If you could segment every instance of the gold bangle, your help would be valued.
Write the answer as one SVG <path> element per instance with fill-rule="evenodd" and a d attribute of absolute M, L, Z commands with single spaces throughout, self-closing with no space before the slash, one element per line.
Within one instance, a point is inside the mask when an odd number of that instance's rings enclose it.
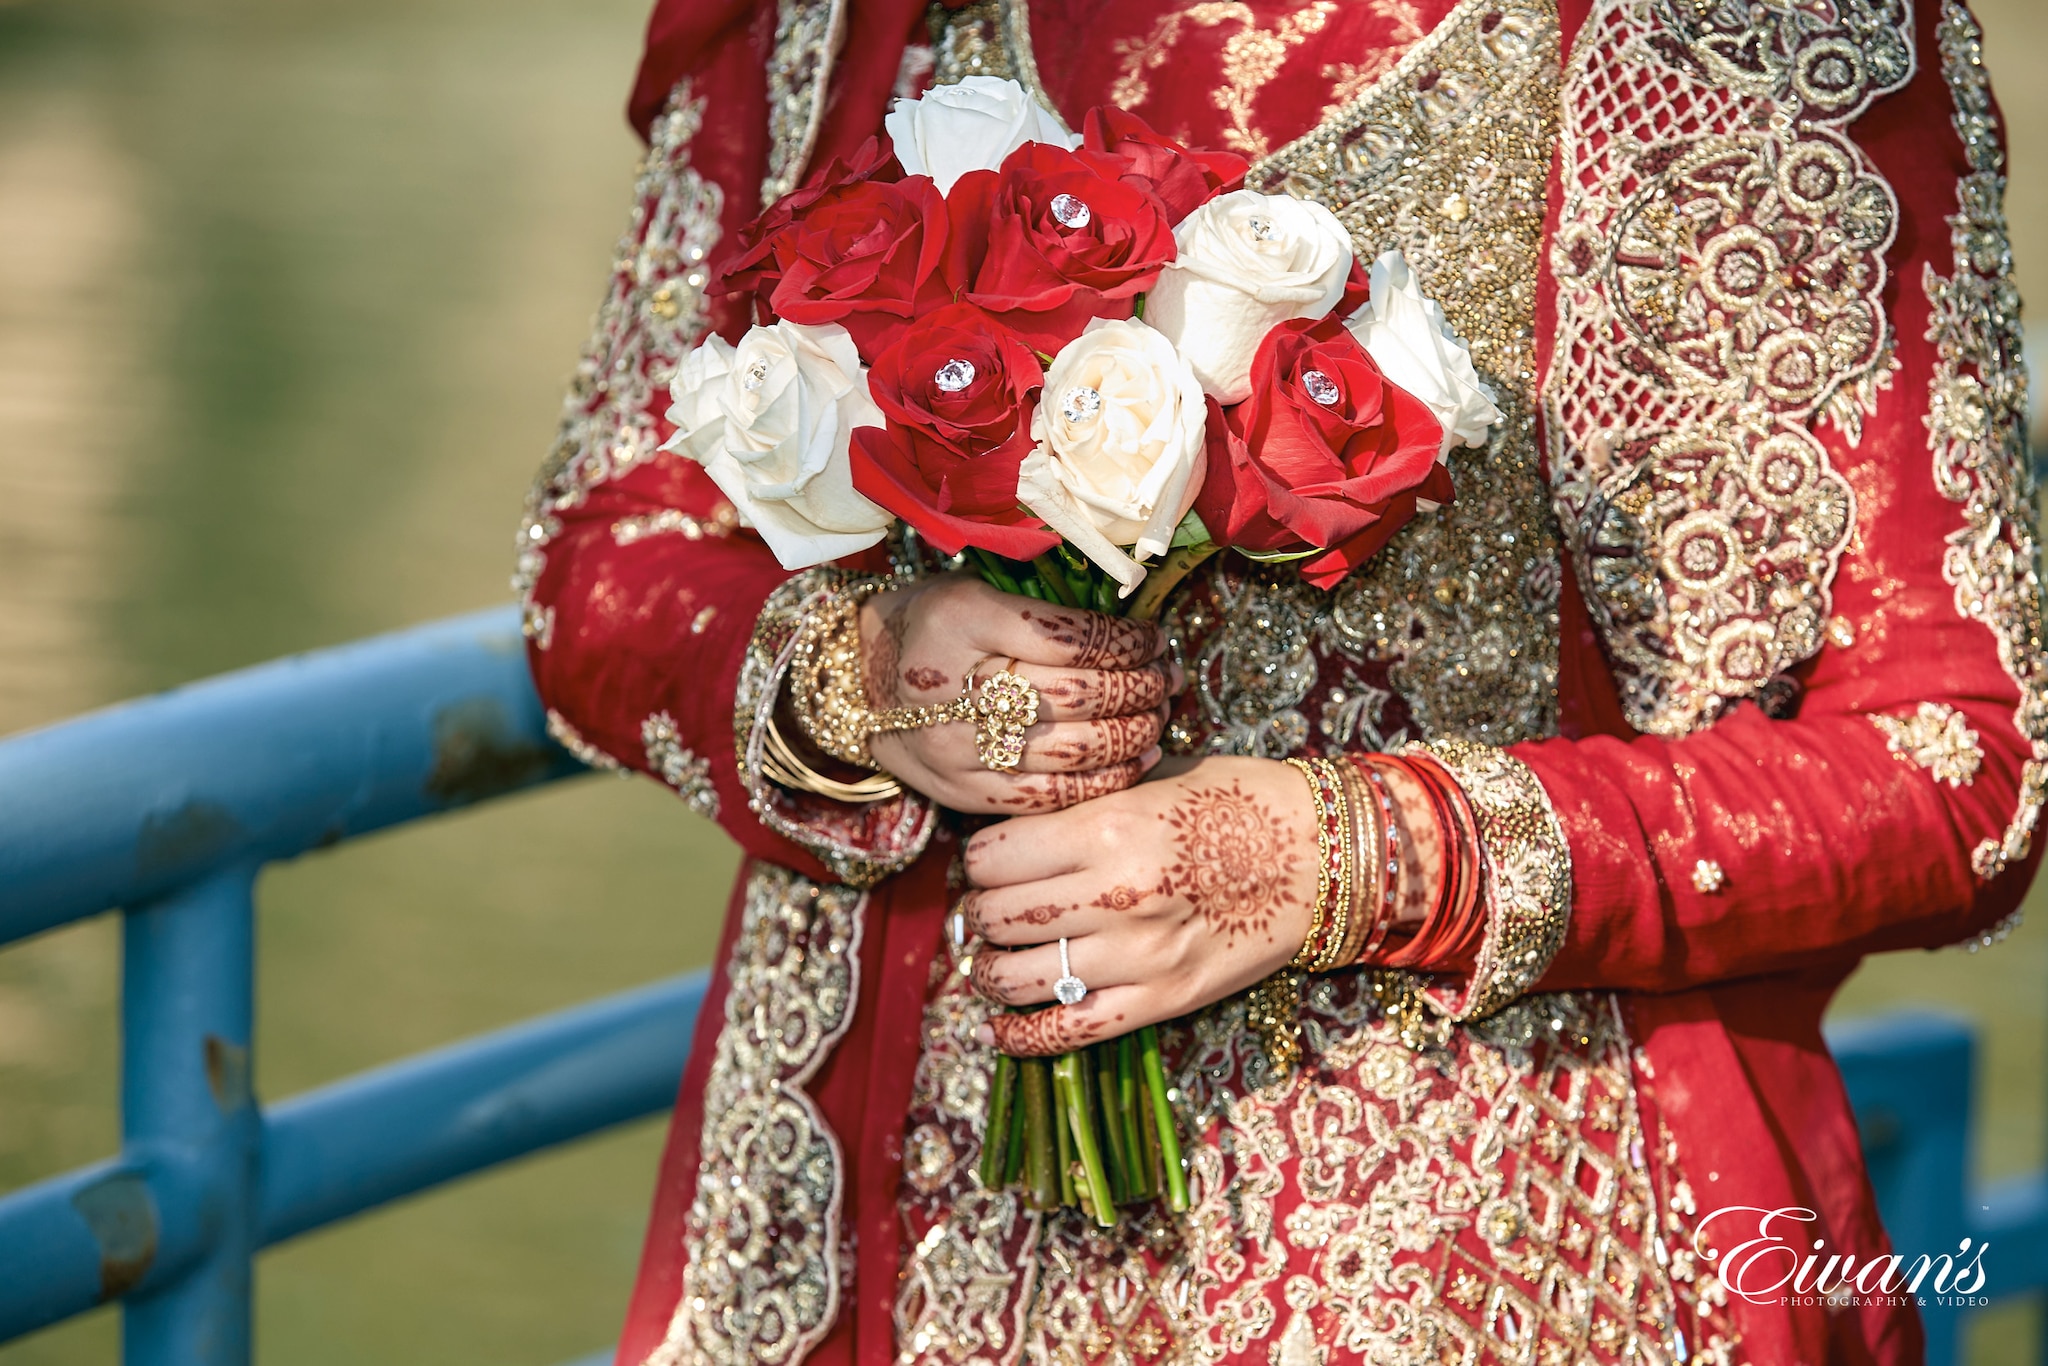
<path fill-rule="evenodd" d="M 780 786 L 851 804 L 868 804 L 899 796 L 903 790 L 900 781 L 886 773 L 878 772 L 853 783 L 842 782 L 819 773 L 798 757 L 771 716 L 765 728 L 761 770 L 765 777 Z"/>
<path fill-rule="evenodd" d="M 1347 930 L 1338 941 L 1331 968 L 1349 967 L 1358 962 L 1375 927 L 1375 913 L 1379 904 L 1378 851 L 1383 839 L 1378 801 L 1354 763 L 1342 758 L 1335 762 L 1349 808 L 1348 839 L 1351 867 Z"/>
<path fill-rule="evenodd" d="M 793 644 L 786 685 L 793 712 L 806 737 L 825 754 L 866 769 L 878 769 L 867 744 L 872 716 L 867 699 L 859 621 L 864 602 L 888 585 L 886 580 L 874 579 L 856 583 L 832 596 L 800 626 Z"/>
<path fill-rule="evenodd" d="M 1309 925 L 1302 944 L 1290 961 L 1289 967 L 1307 968 L 1315 959 L 1330 906 L 1332 889 L 1332 838 L 1328 820 L 1328 805 L 1323 790 L 1324 778 L 1309 759 L 1287 759 L 1286 763 L 1301 773 L 1309 789 L 1313 806 L 1317 843 L 1317 888 Z"/>

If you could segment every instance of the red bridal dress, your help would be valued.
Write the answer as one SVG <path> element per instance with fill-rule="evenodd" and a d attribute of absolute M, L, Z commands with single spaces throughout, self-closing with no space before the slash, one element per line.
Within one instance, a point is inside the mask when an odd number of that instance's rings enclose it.
<path fill-rule="evenodd" d="M 1914 1309 L 1876 1294 L 1831 1309 L 1755 1271 L 1739 1286 L 1695 1242 L 1702 1220 L 1729 1206 L 1813 1211 L 1792 1233 L 1863 1261 L 1889 1252 L 1820 1017 L 1864 954 L 1994 936 L 2028 886 L 2048 758 L 2018 316 L 2001 205 L 2003 148 L 1974 21 L 1958 0 L 1840 0 L 1758 5 L 1691 0 L 1118 1 L 662 0 L 631 107 L 650 144 L 611 286 L 520 537 L 530 661 L 557 737 L 588 761 L 650 773 L 747 851 L 674 1117 L 619 1363 L 1354 1362 L 1913 1362 L 1922 1348 Z M 1177 750 L 1282 757 L 1431 743 L 1479 813 L 1488 936 L 1475 961 L 1415 976 L 1360 968 L 1315 978 L 1303 1004 L 1303 1065 L 1277 1076 L 1232 999 L 1168 1028 L 1194 1207 L 1132 1211 L 1109 1233 L 974 1180 L 991 1061 L 944 922 L 958 835 L 918 797 L 848 807 L 770 784 L 759 757 L 795 620 L 843 570 L 785 574 L 697 466 L 663 451 L 667 377 L 707 328 L 737 336 L 744 314 L 703 291 L 718 244 L 807 173 L 877 132 L 889 97 L 972 74 L 1014 76 L 1073 127 L 1092 104 L 1117 103 L 1179 140 L 1252 158 L 1249 185 L 1329 205 L 1367 258 L 1398 246 L 1465 339 L 1507 415 L 1484 448 L 1451 452 L 1456 501 L 1415 521 L 1331 593 L 1227 554 L 1179 591 L 1168 619 L 1191 680 L 1170 734 Z"/>

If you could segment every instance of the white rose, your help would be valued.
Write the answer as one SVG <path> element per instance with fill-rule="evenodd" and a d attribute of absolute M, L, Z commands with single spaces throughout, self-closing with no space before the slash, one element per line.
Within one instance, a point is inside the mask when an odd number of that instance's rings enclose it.
<path fill-rule="evenodd" d="M 1350 236 L 1329 210 L 1306 199 L 1241 190 L 1213 199 L 1183 219 L 1174 231 L 1178 254 L 1146 296 L 1145 317 L 1185 355 L 1206 392 L 1226 405 L 1242 401 L 1251 392 L 1250 371 L 1257 348 L 1273 325 L 1295 318 L 1320 318 L 1339 303 L 1354 258 Z"/>
<path fill-rule="evenodd" d="M 883 121 L 905 173 L 930 176 L 941 193 L 947 193 L 961 176 L 972 170 L 997 169 L 1011 152 L 1030 142 L 1048 143 L 1072 150 L 1081 140 L 1065 131 L 1053 114 L 1034 101 L 1016 81 L 989 76 L 970 76 L 955 84 L 935 86 L 918 99 L 898 100 Z"/>
<path fill-rule="evenodd" d="M 1206 461 L 1204 435 L 1207 405 L 1189 364 L 1160 333 L 1141 322 L 1097 318 L 1052 360 L 1031 428 L 1036 447 L 1020 466 L 1018 500 L 1085 556 L 1118 580 L 1126 597 L 1147 573 L 1138 561 L 1164 552 L 1199 491 Z"/>
<path fill-rule="evenodd" d="M 1398 250 L 1385 253 L 1371 264 L 1370 300 L 1345 323 L 1389 381 L 1429 405 L 1445 430 L 1440 459 L 1456 444 L 1474 447 L 1484 445 L 1489 427 L 1503 418 L 1490 389 L 1478 378 L 1467 347 L 1448 323 L 1439 303 L 1424 297 L 1404 256 Z"/>
<path fill-rule="evenodd" d="M 786 570 L 803 569 L 862 550 L 881 540 L 894 517 L 853 489 L 849 445 L 854 427 L 883 425 L 849 334 L 840 325 L 808 326 L 783 321 L 750 329 L 736 348 L 713 334 L 682 362 L 672 382 L 669 419 L 678 429 L 664 446 L 698 462 L 736 508 L 744 523 L 757 529 Z"/>

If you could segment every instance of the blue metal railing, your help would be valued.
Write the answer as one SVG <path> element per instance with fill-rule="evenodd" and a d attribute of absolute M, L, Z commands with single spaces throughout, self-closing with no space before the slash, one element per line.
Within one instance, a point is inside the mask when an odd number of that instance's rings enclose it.
<path fill-rule="evenodd" d="M 0 742 L 0 945 L 115 907 L 124 907 L 122 1151 L 116 1159 L 0 1197 L 0 1343 L 118 1298 L 124 1303 L 124 1357 L 131 1366 L 241 1366 L 249 1360 L 250 1263 L 258 1249 L 516 1156 L 664 1108 L 671 1101 L 705 985 L 702 973 L 663 982 L 397 1063 L 264 1108 L 250 1089 L 253 881 L 261 864 L 581 771 L 546 735 L 513 612 L 496 609 L 322 653 L 287 659 Z M 2048 1173 L 1970 1192 L 1967 1173 L 1975 1053 L 1968 1028 L 1939 1016 L 1895 1015 L 1830 1031 L 1854 1103 L 1885 1222 L 1901 1252 L 1940 1254 L 1967 1238 L 1989 1241 L 1987 1297 L 2003 1298 L 2048 1288 Z M 1934 1366 L 1955 1362 L 1965 1309 L 1927 1294 L 1923 1309 Z"/>

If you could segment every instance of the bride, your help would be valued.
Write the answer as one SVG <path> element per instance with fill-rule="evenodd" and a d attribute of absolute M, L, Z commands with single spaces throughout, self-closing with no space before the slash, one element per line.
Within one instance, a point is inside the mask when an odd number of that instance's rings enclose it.
<path fill-rule="evenodd" d="M 2048 770 L 2048 719 L 2000 138 L 1974 21 L 1959 0 L 1255 0 L 1179 5 L 1148 0 L 661 0 L 630 108 L 649 145 L 613 280 L 519 538 L 530 660 L 556 736 L 590 764 L 646 771 L 747 850 L 673 1122 L 619 1362 L 1653 1362 L 1917 1361 L 1921 1330 L 1901 1284 L 1927 1249 L 1888 1246 L 1819 1019 L 1863 954 L 1999 935 L 2026 890 Z M 1076 128 L 1089 107 L 1117 105 L 1178 142 L 1243 157 L 1249 186 L 1334 210 L 1363 261 L 1397 248 L 1464 341 L 1501 411 L 1482 443 L 1449 451 L 1453 501 L 1425 510 L 1327 592 L 1289 566 L 1218 555 L 1172 592 L 1156 626 L 998 592 L 906 540 L 791 576 L 697 464 L 665 450 L 669 380 L 703 335 L 744 331 L 750 305 L 719 285 L 743 224 L 881 130 L 891 105 L 977 76 L 996 116 Z M 1049 1054 L 1159 1024 L 1186 1161 L 1188 1209 L 1134 1204 L 1112 1229 L 977 1180 L 995 1056 Z M 1040 707 L 1014 769 L 985 767 L 968 724 L 844 733 L 857 715 L 946 703 L 993 658 L 1034 687 Z M 1372 941 L 1307 959 L 1327 907 L 1331 794 L 1349 792 L 1373 843 L 1357 880 L 1387 911 Z M 1853 1259 L 1815 1295 L 1790 1272 L 1813 1249 Z M 820 690 L 818 659 L 861 685 Z"/>

